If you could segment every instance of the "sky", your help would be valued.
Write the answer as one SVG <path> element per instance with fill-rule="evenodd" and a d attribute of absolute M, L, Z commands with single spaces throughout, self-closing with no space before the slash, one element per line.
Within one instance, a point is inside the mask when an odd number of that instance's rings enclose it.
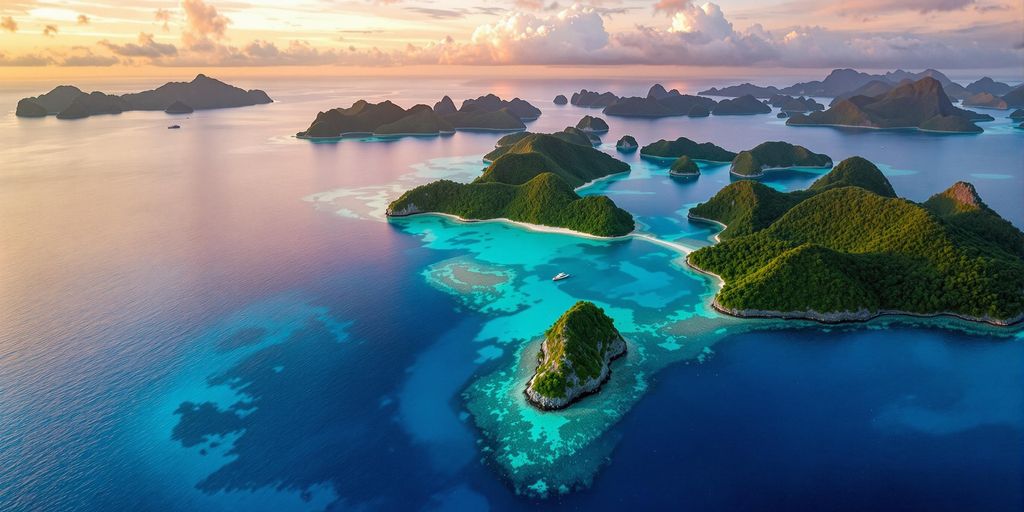
<path fill-rule="evenodd" d="M 650 65 L 797 68 L 855 67 L 873 69 L 1011 69 L 1024 74 L 1024 1 L 1018 0 L 719 0 L 707 4 L 682 0 L 587 0 L 574 3 L 555 0 L 0 0 L 0 77 L 9 69 L 93 68 L 94 74 L 134 68 L 157 68 L 342 66 L 380 68 L 467 66 L 599 66 Z"/>

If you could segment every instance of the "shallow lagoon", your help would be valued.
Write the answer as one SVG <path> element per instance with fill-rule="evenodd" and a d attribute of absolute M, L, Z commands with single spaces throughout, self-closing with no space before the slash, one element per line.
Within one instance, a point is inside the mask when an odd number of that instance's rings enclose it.
<path fill-rule="evenodd" d="M 545 111 L 530 129 L 556 131 L 593 111 L 549 105 L 550 97 L 586 86 L 642 94 L 652 81 L 629 82 L 522 82 L 430 84 L 415 92 L 396 82 L 243 84 L 264 87 L 280 102 L 270 106 L 195 114 L 171 137 L 160 114 L 134 113 L 65 123 L 2 118 L 0 134 L 16 144 L 4 148 L 0 210 L 5 220 L 1 301 L 0 424 L 0 504 L 15 511 L 34 507 L 291 510 L 349 509 L 452 509 L 689 504 L 696 509 L 813 508 L 840 500 L 853 510 L 900 502 L 910 508 L 1020 510 L 1024 382 L 1019 331 L 971 326 L 948 320 L 906 322 L 889 318 L 863 326 L 837 328 L 724 318 L 705 307 L 715 283 L 684 268 L 679 250 L 709 243 L 715 229 L 686 221 L 686 210 L 730 182 L 727 166 L 704 166 L 697 180 L 672 180 L 663 166 L 628 155 L 633 171 L 580 191 L 607 194 L 638 217 L 644 234 L 669 245 L 642 238 L 607 242 L 529 231 L 499 223 L 459 223 L 426 215 L 389 223 L 381 217 L 388 200 L 414 184 L 441 178 L 471 180 L 497 135 L 478 134 L 314 144 L 289 138 L 320 110 L 362 97 L 436 99 L 442 90 L 458 98 L 487 91 L 526 97 Z M 786 139 L 839 159 L 858 153 L 879 163 L 900 194 L 919 201 L 959 179 L 972 180 L 988 203 L 1019 226 L 1024 224 L 1021 136 L 996 120 L 980 137 L 787 127 L 772 116 L 734 118 L 611 120 L 605 151 L 625 132 L 642 142 L 682 135 L 740 150 L 766 140 Z M 606 308 L 632 343 L 605 390 L 562 413 L 539 413 L 526 406 L 521 393 L 539 334 L 577 299 L 593 300 Z M 763 181 L 783 191 L 806 187 L 821 170 L 772 172 Z M 548 278 L 560 270 L 574 277 L 556 284 Z"/>

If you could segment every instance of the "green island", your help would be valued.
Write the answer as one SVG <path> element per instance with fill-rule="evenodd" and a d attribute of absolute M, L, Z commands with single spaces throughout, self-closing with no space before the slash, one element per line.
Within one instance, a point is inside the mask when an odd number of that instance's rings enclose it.
<path fill-rule="evenodd" d="M 771 108 L 760 100 L 751 95 L 744 95 L 731 99 L 726 99 L 722 100 L 711 110 L 711 114 L 716 115 L 750 115 L 771 113 Z"/>
<path fill-rule="evenodd" d="M 799 126 L 821 125 L 888 129 L 893 128 L 915 128 L 926 131 L 957 133 L 979 133 L 984 130 L 973 123 L 977 121 L 992 121 L 993 117 L 954 107 L 939 81 L 931 77 L 925 77 L 915 82 L 906 82 L 876 96 L 857 95 L 838 101 L 825 111 L 790 115 L 786 125 Z"/>
<path fill-rule="evenodd" d="M 616 145 L 616 149 L 621 152 L 626 153 L 631 153 L 636 151 L 639 147 L 639 145 L 635 138 L 630 135 L 624 135 L 617 141 Z"/>
<path fill-rule="evenodd" d="M 763 142 L 751 150 L 740 151 L 732 161 L 730 172 L 740 177 L 755 177 L 762 176 L 765 170 L 798 167 L 810 167 L 827 168 L 832 166 L 833 162 L 827 155 L 814 153 L 804 147 L 780 141 Z"/>
<path fill-rule="evenodd" d="M 756 182 L 745 180 L 728 185 L 707 202 L 694 207 L 689 214 L 695 219 L 715 221 L 729 226 L 719 234 L 720 243 L 692 252 L 686 260 L 694 268 L 720 277 L 725 284 L 712 302 L 716 310 L 736 316 L 808 319 L 821 322 L 865 321 L 883 314 L 950 315 L 996 325 L 1010 325 L 1024 319 L 1024 234 L 984 204 L 971 184 L 959 182 L 921 204 L 897 197 L 888 181 L 871 162 L 855 156 L 842 162 L 806 190 L 782 194 Z"/>
<path fill-rule="evenodd" d="M 674 160 L 684 155 L 696 160 L 701 160 L 715 162 L 731 162 L 737 155 L 710 142 L 698 143 L 685 137 L 681 137 L 671 141 L 663 139 L 641 148 L 640 153 L 643 157 Z"/>
<path fill-rule="evenodd" d="M 573 189 L 590 181 L 630 170 L 629 165 L 591 147 L 572 143 L 549 134 L 531 134 L 508 146 L 502 146 L 503 151 L 474 182 L 466 184 L 443 180 L 413 188 L 388 206 L 386 213 L 390 218 L 425 213 L 438 213 L 451 215 L 467 220 L 503 219 L 570 230 L 601 237 L 620 236 L 630 233 L 635 226 L 632 216 L 605 196 L 579 196 Z"/>
<path fill-rule="evenodd" d="M 668 173 L 672 176 L 683 177 L 691 177 L 698 176 L 700 172 L 698 165 L 690 157 L 683 155 L 676 160 L 671 166 Z"/>
<path fill-rule="evenodd" d="M 511 150 L 512 146 L 524 139 L 535 134 L 531 132 L 518 132 L 503 136 L 496 142 L 494 150 L 484 155 L 483 160 L 487 163 L 491 163 L 504 154 Z M 575 127 L 566 127 L 563 131 L 546 134 L 552 137 L 557 138 L 570 143 L 587 147 L 594 147 L 594 136 L 583 131 Z"/>
<path fill-rule="evenodd" d="M 564 313 L 546 332 L 538 357 L 538 367 L 524 390 L 528 401 L 536 407 L 546 410 L 563 409 L 584 396 L 597 392 L 610 375 L 610 362 L 626 353 L 626 342 L 614 326 L 613 320 L 600 308 L 588 301 L 579 301 Z"/>
<path fill-rule="evenodd" d="M 576 128 L 577 128 L 585 132 L 594 133 L 604 133 L 608 131 L 609 127 L 606 121 L 598 117 L 586 115 L 577 123 Z"/>

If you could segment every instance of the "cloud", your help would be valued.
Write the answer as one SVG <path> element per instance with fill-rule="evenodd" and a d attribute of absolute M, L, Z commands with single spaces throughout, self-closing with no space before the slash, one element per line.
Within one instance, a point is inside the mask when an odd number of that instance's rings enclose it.
<path fill-rule="evenodd" d="M 925 14 L 936 12 L 945 12 L 961 10 L 975 4 L 975 0 L 848 0 L 831 5 L 827 10 L 834 12 L 839 15 L 846 16 L 876 15 L 881 13 L 905 11 L 910 11 Z"/>
<path fill-rule="evenodd" d="M 118 56 L 133 58 L 160 59 L 166 57 L 177 55 L 178 51 L 175 45 L 166 43 L 160 43 L 155 41 L 153 34 L 149 34 L 140 32 L 137 39 L 137 43 L 116 44 L 105 40 L 100 41 L 98 44 Z"/>
<path fill-rule="evenodd" d="M 59 61 L 59 65 L 64 66 L 76 66 L 105 67 L 120 63 L 119 59 L 115 57 L 106 55 L 100 55 L 93 53 L 91 49 L 84 47 L 73 47 L 69 53 L 62 56 Z"/>
<path fill-rule="evenodd" d="M 6 30 L 12 33 L 16 32 L 18 29 L 18 25 L 16 21 L 10 16 L 4 16 L 0 18 L 0 29 Z"/>
<path fill-rule="evenodd" d="M 50 37 L 54 37 L 58 32 L 58 27 L 55 25 L 49 24 L 44 26 L 42 33 L 45 36 Z"/>
<path fill-rule="evenodd" d="M 433 19 L 456 19 L 465 17 L 465 11 L 458 9 L 447 9 L 420 7 L 407 7 L 406 10 L 412 12 L 424 15 Z"/>
<path fill-rule="evenodd" d="M 185 47 L 192 50 L 202 52 L 211 52 L 216 51 L 218 45 L 214 42 L 224 38 L 228 24 L 232 22 L 226 17 L 220 14 L 214 6 L 207 4 L 201 0 L 182 0 L 181 5 L 185 13 L 186 28 L 182 35 L 182 41 Z"/>
<path fill-rule="evenodd" d="M 13 66 L 26 66 L 33 67 L 50 65 L 54 63 L 52 58 L 35 53 L 33 54 L 11 55 L 0 53 L 0 67 Z"/>
<path fill-rule="evenodd" d="M 671 15 L 684 10 L 692 6 L 690 0 L 659 0 L 654 6 L 655 12 L 663 12 Z"/>
<path fill-rule="evenodd" d="M 154 12 L 154 19 L 157 21 L 162 23 L 162 27 L 163 31 L 168 32 L 169 30 L 169 23 L 172 16 L 172 13 L 168 10 L 161 8 Z"/>
<path fill-rule="evenodd" d="M 77 17 L 77 24 L 82 25 L 87 25 L 90 23 L 90 19 L 87 15 L 81 14 L 80 13 Z"/>

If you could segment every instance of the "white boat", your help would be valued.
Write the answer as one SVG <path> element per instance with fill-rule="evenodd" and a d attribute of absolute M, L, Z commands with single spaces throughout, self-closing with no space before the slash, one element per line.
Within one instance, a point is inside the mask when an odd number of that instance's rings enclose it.
<path fill-rule="evenodd" d="M 559 273 L 553 277 L 551 281 L 557 281 L 565 279 L 571 276 L 567 273 Z"/>

